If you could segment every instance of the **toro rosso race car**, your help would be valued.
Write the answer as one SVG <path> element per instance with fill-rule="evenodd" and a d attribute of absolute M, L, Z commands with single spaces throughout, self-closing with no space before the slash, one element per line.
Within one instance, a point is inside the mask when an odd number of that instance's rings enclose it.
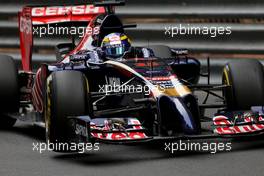
<path fill-rule="evenodd" d="M 144 47 L 133 46 L 124 29 L 136 27 L 136 25 L 124 25 L 114 12 L 114 6 L 124 5 L 124 1 L 101 1 L 93 4 L 60 6 L 26 6 L 19 14 L 19 21 L 22 63 L 22 69 L 18 70 L 12 58 L 8 56 L 0 55 L 0 82 L 1 117 L 0 126 L 4 128 L 13 126 L 17 119 L 24 120 L 29 120 L 46 128 L 46 140 L 52 143 L 65 142 L 92 142 L 97 141 L 119 143 L 135 142 L 155 140 L 205 138 L 236 137 L 259 135 L 264 132 L 264 80 L 263 67 L 258 60 L 242 60 L 229 62 L 223 69 L 223 83 L 218 85 L 210 84 L 210 66 L 208 58 L 208 71 L 202 74 L 200 62 L 196 59 L 188 56 L 187 50 L 172 48 L 162 45 L 152 45 Z M 88 27 L 94 32 L 87 32 L 77 43 L 73 36 L 72 43 L 61 43 L 56 46 L 56 56 L 57 62 L 53 64 L 44 64 L 34 73 L 32 69 L 33 26 L 59 24 L 70 25 L 79 22 L 88 22 Z M 217 114 L 212 118 L 205 117 L 204 113 L 207 108 L 219 109 Z M 193 92 L 202 91 L 207 94 L 201 104 Z M 214 104 L 207 104 L 208 96 L 216 96 L 221 102 Z M 208 84 L 198 84 L 200 76 L 208 77 Z M 203 129 L 203 122 L 211 122 L 211 129 Z M 216 89 L 222 91 L 221 95 L 215 93 Z"/>

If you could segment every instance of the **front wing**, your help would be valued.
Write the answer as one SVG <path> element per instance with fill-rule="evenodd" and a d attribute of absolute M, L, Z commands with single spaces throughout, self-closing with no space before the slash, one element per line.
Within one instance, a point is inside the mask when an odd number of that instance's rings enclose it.
<path fill-rule="evenodd" d="M 252 106 L 251 111 L 244 111 L 226 112 L 218 115 L 213 118 L 214 129 L 214 133 L 221 135 L 233 135 L 246 134 L 259 133 L 264 132 L 264 116 L 263 107 L 253 107 Z"/>
<path fill-rule="evenodd" d="M 69 117 L 70 121 L 75 125 L 71 125 L 75 128 L 73 130 L 76 136 L 83 142 L 99 141 L 109 143 L 129 143 L 155 141 L 185 140 L 200 139 L 227 138 L 237 138 L 250 137 L 255 136 L 264 135 L 264 118 L 260 115 L 252 117 L 248 116 L 248 112 L 243 112 L 239 120 L 237 116 L 229 116 L 219 115 L 213 118 L 212 127 L 207 131 L 197 135 L 193 135 L 179 134 L 175 136 L 163 136 L 159 135 L 155 136 L 147 136 L 146 131 L 138 119 L 134 118 L 128 118 L 120 119 L 122 124 L 125 121 L 126 125 L 117 126 L 121 124 L 118 122 L 114 128 L 112 123 L 116 123 L 111 119 L 90 119 L 89 116 L 75 117 Z M 238 112 L 234 112 L 233 115 L 234 115 Z"/>

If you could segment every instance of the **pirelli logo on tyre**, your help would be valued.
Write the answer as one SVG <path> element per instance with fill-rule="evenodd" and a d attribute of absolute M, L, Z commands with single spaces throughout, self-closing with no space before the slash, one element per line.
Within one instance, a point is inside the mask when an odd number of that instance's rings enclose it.
<path fill-rule="evenodd" d="M 49 76 L 47 79 L 46 95 L 46 105 L 44 106 L 47 106 L 43 109 L 45 109 L 44 111 L 46 130 L 46 135 L 49 136 L 50 130 L 49 132 L 50 126 L 51 110 L 51 101 L 50 97 L 51 92 L 50 87 L 51 89 L 50 85 L 52 80 L 52 76 Z"/>
<path fill-rule="evenodd" d="M 224 81 L 224 83 L 228 85 L 231 85 L 230 82 L 228 74 L 228 67 L 227 66 L 225 67 L 223 72 L 225 80 L 224 78 L 225 83 Z"/>

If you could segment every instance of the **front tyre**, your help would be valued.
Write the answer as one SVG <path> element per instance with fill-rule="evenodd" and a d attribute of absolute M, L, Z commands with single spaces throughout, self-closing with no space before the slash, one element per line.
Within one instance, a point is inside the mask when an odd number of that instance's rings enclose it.
<path fill-rule="evenodd" d="M 236 61 L 232 61 L 227 64 L 224 68 L 223 73 L 223 84 L 229 86 L 229 88 L 226 88 L 223 92 L 226 102 L 228 110 L 249 110 L 253 106 L 264 106 L 264 76 L 263 67 L 261 63 L 257 60 L 238 60 Z"/>
<path fill-rule="evenodd" d="M 66 144 L 71 142 L 71 134 L 70 127 L 67 118 L 70 116 L 78 116 L 85 115 L 87 107 L 88 83 L 86 77 L 82 73 L 78 71 L 61 71 L 52 73 L 47 80 L 46 90 L 45 111 L 44 113 L 46 125 L 46 138 L 49 143 L 56 144 Z M 61 152 L 67 151 L 63 149 L 54 151 Z"/>

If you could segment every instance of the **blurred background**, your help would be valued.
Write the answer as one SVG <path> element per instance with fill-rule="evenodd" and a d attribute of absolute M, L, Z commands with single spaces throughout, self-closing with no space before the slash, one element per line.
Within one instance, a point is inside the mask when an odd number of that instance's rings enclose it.
<path fill-rule="evenodd" d="M 134 45 L 146 46 L 150 44 L 165 44 L 177 48 L 184 48 L 189 49 L 191 55 L 200 59 L 204 65 L 207 57 L 212 58 L 212 66 L 215 67 L 214 71 L 220 72 L 223 64 L 230 59 L 243 58 L 253 58 L 262 59 L 264 55 L 264 0 L 168 0 L 127 0 L 127 5 L 123 7 L 118 7 L 117 12 L 124 21 L 129 24 L 133 23 L 137 23 L 138 27 L 134 29 L 129 29 L 127 32 L 132 39 Z M 44 1 L 36 0 L 32 1 L 26 0 L 22 1 L 16 0 L 10 0 L 8 1 L 0 0 L 0 52 L 6 54 L 12 55 L 17 61 L 21 60 L 19 46 L 19 38 L 17 13 L 23 6 L 31 4 L 54 4 L 54 1 Z M 205 26 L 209 28 L 213 26 L 230 27 L 232 32 L 230 35 L 219 35 L 213 38 L 208 35 L 179 35 L 172 38 L 165 34 L 165 27 L 172 26 L 180 26 L 178 24 L 194 26 Z M 63 42 L 67 37 L 63 38 L 51 37 L 49 38 L 35 38 L 34 43 L 34 53 L 33 57 L 34 63 L 38 64 L 43 61 L 48 62 L 55 61 L 54 46 L 59 43 Z M 90 3 L 90 1 L 56 1 L 56 4 L 60 4 L 72 2 L 86 2 Z"/>

